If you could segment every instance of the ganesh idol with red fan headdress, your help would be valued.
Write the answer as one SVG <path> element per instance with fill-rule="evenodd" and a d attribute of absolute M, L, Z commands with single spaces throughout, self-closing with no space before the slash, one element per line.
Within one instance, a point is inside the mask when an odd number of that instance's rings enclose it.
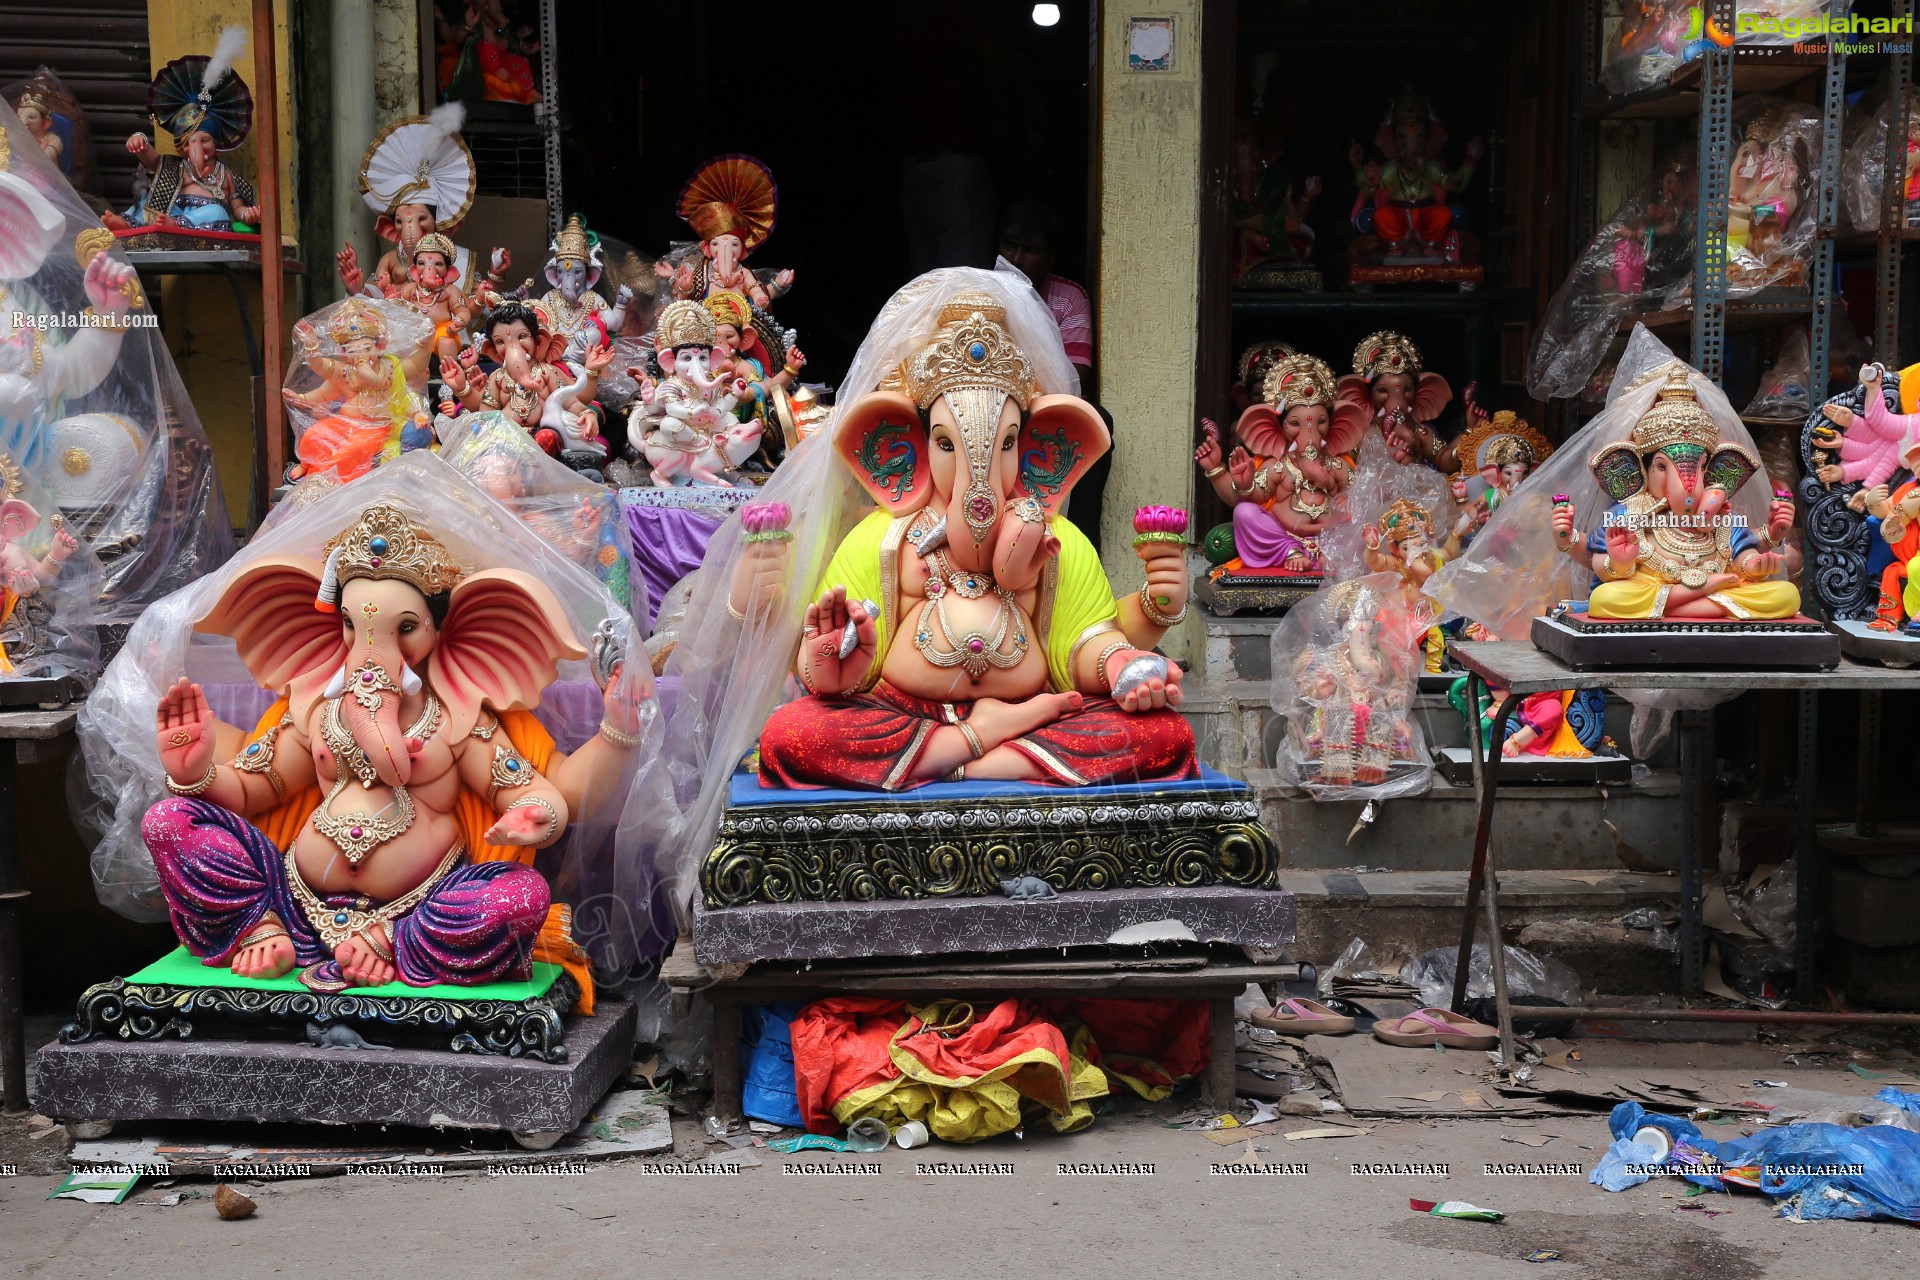
<path fill-rule="evenodd" d="M 777 214 L 777 189 L 770 169 L 761 161 L 744 155 L 725 155 L 706 162 L 681 191 L 676 211 L 700 237 L 696 243 L 680 245 L 654 266 L 657 273 L 669 282 L 674 298 L 703 302 L 715 292 L 730 291 L 745 295 L 753 305 L 766 309 L 792 286 L 792 270 L 757 270 L 747 267 L 748 256 L 772 234 Z"/>

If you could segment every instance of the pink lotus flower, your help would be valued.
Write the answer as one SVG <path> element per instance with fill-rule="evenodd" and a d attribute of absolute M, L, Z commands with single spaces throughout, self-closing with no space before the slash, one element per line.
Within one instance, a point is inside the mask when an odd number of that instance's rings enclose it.
<path fill-rule="evenodd" d="M 1189 516 L 1184 509 L 1165 506 L 1146 506 L 1137 509 L 1134 519 L 1134 526 L 1137 533 L 1161 533 L 1184 534 L 1188 528 Z"/>
<path fill-rule="evenodd" d="M 786 503 L 767 501 L 755 501 L 743 505 L 740 512 L 742 528 L 749 533 L 769 532 L 786 529 L 791 519 L 791 509 Z"/>

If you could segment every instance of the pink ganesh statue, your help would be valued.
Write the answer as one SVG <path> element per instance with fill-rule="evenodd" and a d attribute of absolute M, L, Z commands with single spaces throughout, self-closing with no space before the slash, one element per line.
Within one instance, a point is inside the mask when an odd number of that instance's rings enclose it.
<path fill-rule="evenodd" d="M 1865 511 L 1869 492 L 1889 482 L 1909 449 L 1920 444 L 1920 414 L 1898 414 L 1887 408 L 1882 393 L 1887 370 L 1878 363 L 1861 367 L 1858 380 L 1865 391 L 1863 412 L 1857 414 L 1843 405 L 1824 405 L 1824 416 L 1839 429 L 1815 427 L 1813 443 L 1829 460 L 1818 465 L 1814 475 L 1823 484 L 1858 482 L 1861 486 L 1848 503 L 1856 511 Z M 1839 461 L 1830 460 L 1837 453 Z"/>
<path fill-rule="evenodd" d="M 554 904 L 532 855 L 562 838 L 571 820 L 605 799 L 639 728 L 633 707 L 609 693 L 600 733 L 571 755 L 560 752 L 530 713 L 556 676 L 556 662 L 587 656 L 559 599 L 545 583 L 515 568 L 468 569 L 430 532 L 392 505 L 376 505 L 330 542 L 325 563 L 298 556 L 263 557 L 237 573 L 195 630 L 231 636 L 254 679 L 280 696 L 251 733 L 213 719 L 201 688 L 183 678 L 162 695 L 157 716 L 158 747 L 172 796 L 149 809 L 142 825 L 175 931 L 192 955 L 245 977 L 274 978 L 296 969 L 307 987 L 325 992 L 390 983 L 472 985 L 527 978 L 535 958 L 563 965 L 581 983 L 583 1011 L 591 1012 L 592 984 L 584 952 L 571 940 L 568 908 Z"/>

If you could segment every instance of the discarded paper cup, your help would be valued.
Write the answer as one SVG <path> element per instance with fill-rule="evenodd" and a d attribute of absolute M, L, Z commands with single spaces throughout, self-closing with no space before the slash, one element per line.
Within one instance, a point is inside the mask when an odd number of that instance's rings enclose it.
<path fill-rule="evenodd" d="M 910 1121 L 893 1132 L 893 1140 L 901 1149 L 910 1149 L 925 1145 L 930 1141 L 929 1131 L 923 1122 Z"/>
<path fill-rule="evenodd" d="M 846 1142 L 851 1151 L 865 1153 L 876 1152 L 886 1148 L 890 1140 L 890 1132 L 885 1122 L 877 1117 L 868 1116 L 857 1120 L 847 1128 Z"/>
<path fill-rule="evenodd" d="M 1656 1162 L 1664 1161 L 1671 1151 L 1673 1146 L 1672 1137 L 1664 1130 L 1655 1126 L 1645 1126 L 1634 1132 L 1633 1139 L 1634 1144 L 1653 1148 L 1658 1154 Z"/>

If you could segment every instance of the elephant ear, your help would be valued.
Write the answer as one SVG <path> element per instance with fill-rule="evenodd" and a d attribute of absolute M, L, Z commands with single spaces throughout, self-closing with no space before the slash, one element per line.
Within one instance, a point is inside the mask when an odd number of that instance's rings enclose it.
<path fill-rule="evenodd" d="M 13 498 L 0 503 L 0 539 L 11 542 L 22 538 L 39 524 L 40 517 L 36 510 L 23 499 Z"/>
<path fill-rule="evenodd" d="M 910 514 L 924 507 L 933 495 L 927 423 L 913 402 L 897 392 L 877 391 L 861 397 L 835 418 L 833 445 L 838 455 L 877 503 L 896 515 Z"/>
<path fill-rule="evenodd" d="M 1076 396 L 1059 394 L 1037 397 L 1023 422 L 1019 438 L 1020 464 L 1019 484 L 1040 501 L 1049 516 L 1057 516 L 1078 480 L 1111 446 L 1111 436 L 1102 417 L 1092 405 Z"/>
<path fill-rule="evenodd" d="M 308 557 L 274 557 L 253 563 L 233 577 L 212 609 L 193 625 L 196 632 L 229 636 L 235 641 L 239 658 L 263 689 L 287 693 L 296 723 L 304 724 L 311 705 L 346 659 L 348 646 L 337 614 L 316 609 L 322 564 Z"/>
<path fill-rule="evenodd" d="M 562 605 L 549 587 L 530 574 L 509 568 L 471 573 L 453 590 L 439 640 L 428 661 L 428 680 L 446 707 L 451 735 L 464 738 L 476 722 L 483 702 L 498 712 L 535 708 L 557 675 L 557 663 L 563 659 L 581 659 L 587 656 Z"/>
<path fill-rule="evenodd" d="M 1364 375 L 1348 374 L 1340 377 L 1337 381 L 1337 395 L 1339 404 L 1351 404 L 1364 410 L 1366 417 L 1370 422 L 1374 414 L 1370 385 Z"/>
<path fill-rule="evenodd" d="M 1280 457 L 1288 452 L 1288 444 L 1278 414 L 1272 407 L 1264 403 L 1250 405 L 1242 414 L 1235 425 L 1235 435 L 1242 444 L 1252 452 L 1263 457 Z"/>
<path fill-rule="evenodd" d="M 1432 372 L 1426 372 L 1419 375 L 1413 400 L 1413 417 L 1420 422 L 1430 422 L 1437 418 L 1453 398 L 1452 390 L 1443 376 Z"/>
<path fill-rule="evenodd" d="M 1731 499 L 1762 468 L 1759 460 L 1745 448 L 1737 445 L 1724 445 L 1709 456 L 1705 469 L 1705 488 L 1721 488 Z"/>
<path fill-rule="evenodd" d="M 1371 419 L 1371 405 L 1357 405 L 1343 398 L 1333 409 L 1325 447 L 1328 452 L 1335 455 L 1351 454 L 1360 446 Z"/>
<path fill-rule="evenodd" d="M 1614 502 L 1624 502 L 1644 489 L 1646 482 L 1645 472 L 1638 452 L 1628 442 L 1620 442 L 1604 447 L 1593 455 L 1589 462 L 1589 468 L 1602 488 Z"/>
<path fill-rule="evenodd" d="M 11 173 L 0 173 L 0 226 L 7 227 L 7 234 L 0 237 L 0 279 L 24 280 L 36 273 L 63 233 L 66 221 L 58 209 L 25 180 Z"/>

